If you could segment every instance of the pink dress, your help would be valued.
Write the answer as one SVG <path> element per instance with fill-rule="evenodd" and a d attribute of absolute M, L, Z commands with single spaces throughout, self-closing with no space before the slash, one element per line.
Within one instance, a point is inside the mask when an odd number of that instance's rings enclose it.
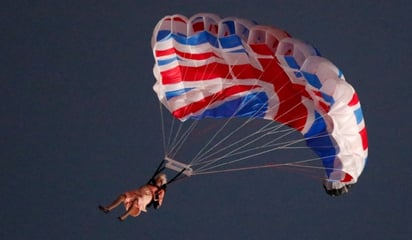
<path fill-rule="evenodd" d="M 139 211 L 147 212 L 146 207 L 152 200 L 156 191 L 157 191 L 157 187 L 150 185 L 145 185 L 135 190 L 130 191 L 125 193 L 126 198 L 124 202 L 124 206 L 127 212 L 130 208 L 131 208 L 135 209 L 130 213 L 132 214 L 129 215 L 136 216 L 141 212 Z"/>

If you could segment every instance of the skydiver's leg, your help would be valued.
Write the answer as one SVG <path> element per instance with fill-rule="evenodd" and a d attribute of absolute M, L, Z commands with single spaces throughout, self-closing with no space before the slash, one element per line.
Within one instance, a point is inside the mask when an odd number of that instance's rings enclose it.
<path fill-rule="evenodd" d="M 102 206 L 99 206 L 99 210 L 100 209 L 106 213 L 110 212 L 113 209 L 120 205 L 126 198 L 127 197 L 123 194 L 121 195 L 112 203 L 106 207 Z"/>
<path fill-rule="evenodd" d="M 119 218 L 118 216 L 119 220 L 124 221 L 127 217 L 131 215 L 135 217 L 137 217 L 140 213 L 141 211 L 139 207 L 137 206 L 139 205 L 134 205 L 122 215 Z"/>

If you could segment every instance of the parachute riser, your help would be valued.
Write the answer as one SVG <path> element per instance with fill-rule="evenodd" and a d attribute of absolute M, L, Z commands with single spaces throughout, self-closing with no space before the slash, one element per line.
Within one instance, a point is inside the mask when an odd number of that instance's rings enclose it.
<path fill-rule="evenodd" d="M 148 184 L 155 184 L 155 178 L 158 174 L 163 173 L 165 169 L 169 169 L 178 172 L 177 174 L 170 179 L 167 183 L 167 184 L 171 184 L 171 183 L 184 178 L 189 177 L 193 175 L 193 169 L 188 165 L 175 160 L 167 156 L 165 156 L 164 160 L 161 161 L 154 173 L 148 182 Z"/>

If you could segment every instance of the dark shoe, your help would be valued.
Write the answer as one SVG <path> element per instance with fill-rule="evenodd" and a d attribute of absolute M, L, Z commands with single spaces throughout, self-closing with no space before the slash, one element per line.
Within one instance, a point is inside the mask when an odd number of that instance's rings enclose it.
<path fill-rule="evenodd" d="M 105 213 L 109 213 L 110 211 L 106 208 L 100 205 L 99 204 L 99 209 Z"/>

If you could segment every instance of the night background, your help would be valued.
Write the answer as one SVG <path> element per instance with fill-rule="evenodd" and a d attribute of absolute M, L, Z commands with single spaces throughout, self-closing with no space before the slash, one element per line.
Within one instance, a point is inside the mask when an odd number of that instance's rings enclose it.
<path fill-rule="evenodd" d="M 0 239 L 409 239 L 412 233 L 411 180 L 412 171 L 410 135 L 412 80 L 410 68 L 412 32 L 412 3 L 408 1 L 226 1 L 222 0 L 194 1 L 103 1 L 3 1 L 0 13 L 0 102 L 0 191 Z M 163 207 L 119 223 L 116 218 L 124 209 L 120 208 L 105 216 L 96 206 L 111 202 L 118 194 L 137 187 L 148 180 L 163 156 L 159 104 L 152 87 L 155 81 L 152 72 L 154 62 L 150 42 L 154 26 L 163 16 L 178 13 L 189 17 L 199 12 L 212 12 L 224 17 L 234 16 L 254 20 L 261 24 L 276 26 L 287 31 L 294 37 L 308 41 L 343 71 L 347 81 L 355 88 L 361 101 L 369 137 L 369 155 L 367 165 L 357 184 L 348 195 L 336 198 L 325 195 L 320 182 L 289 170 L 269 169 L 191 177 L 170 186 Z"/>

